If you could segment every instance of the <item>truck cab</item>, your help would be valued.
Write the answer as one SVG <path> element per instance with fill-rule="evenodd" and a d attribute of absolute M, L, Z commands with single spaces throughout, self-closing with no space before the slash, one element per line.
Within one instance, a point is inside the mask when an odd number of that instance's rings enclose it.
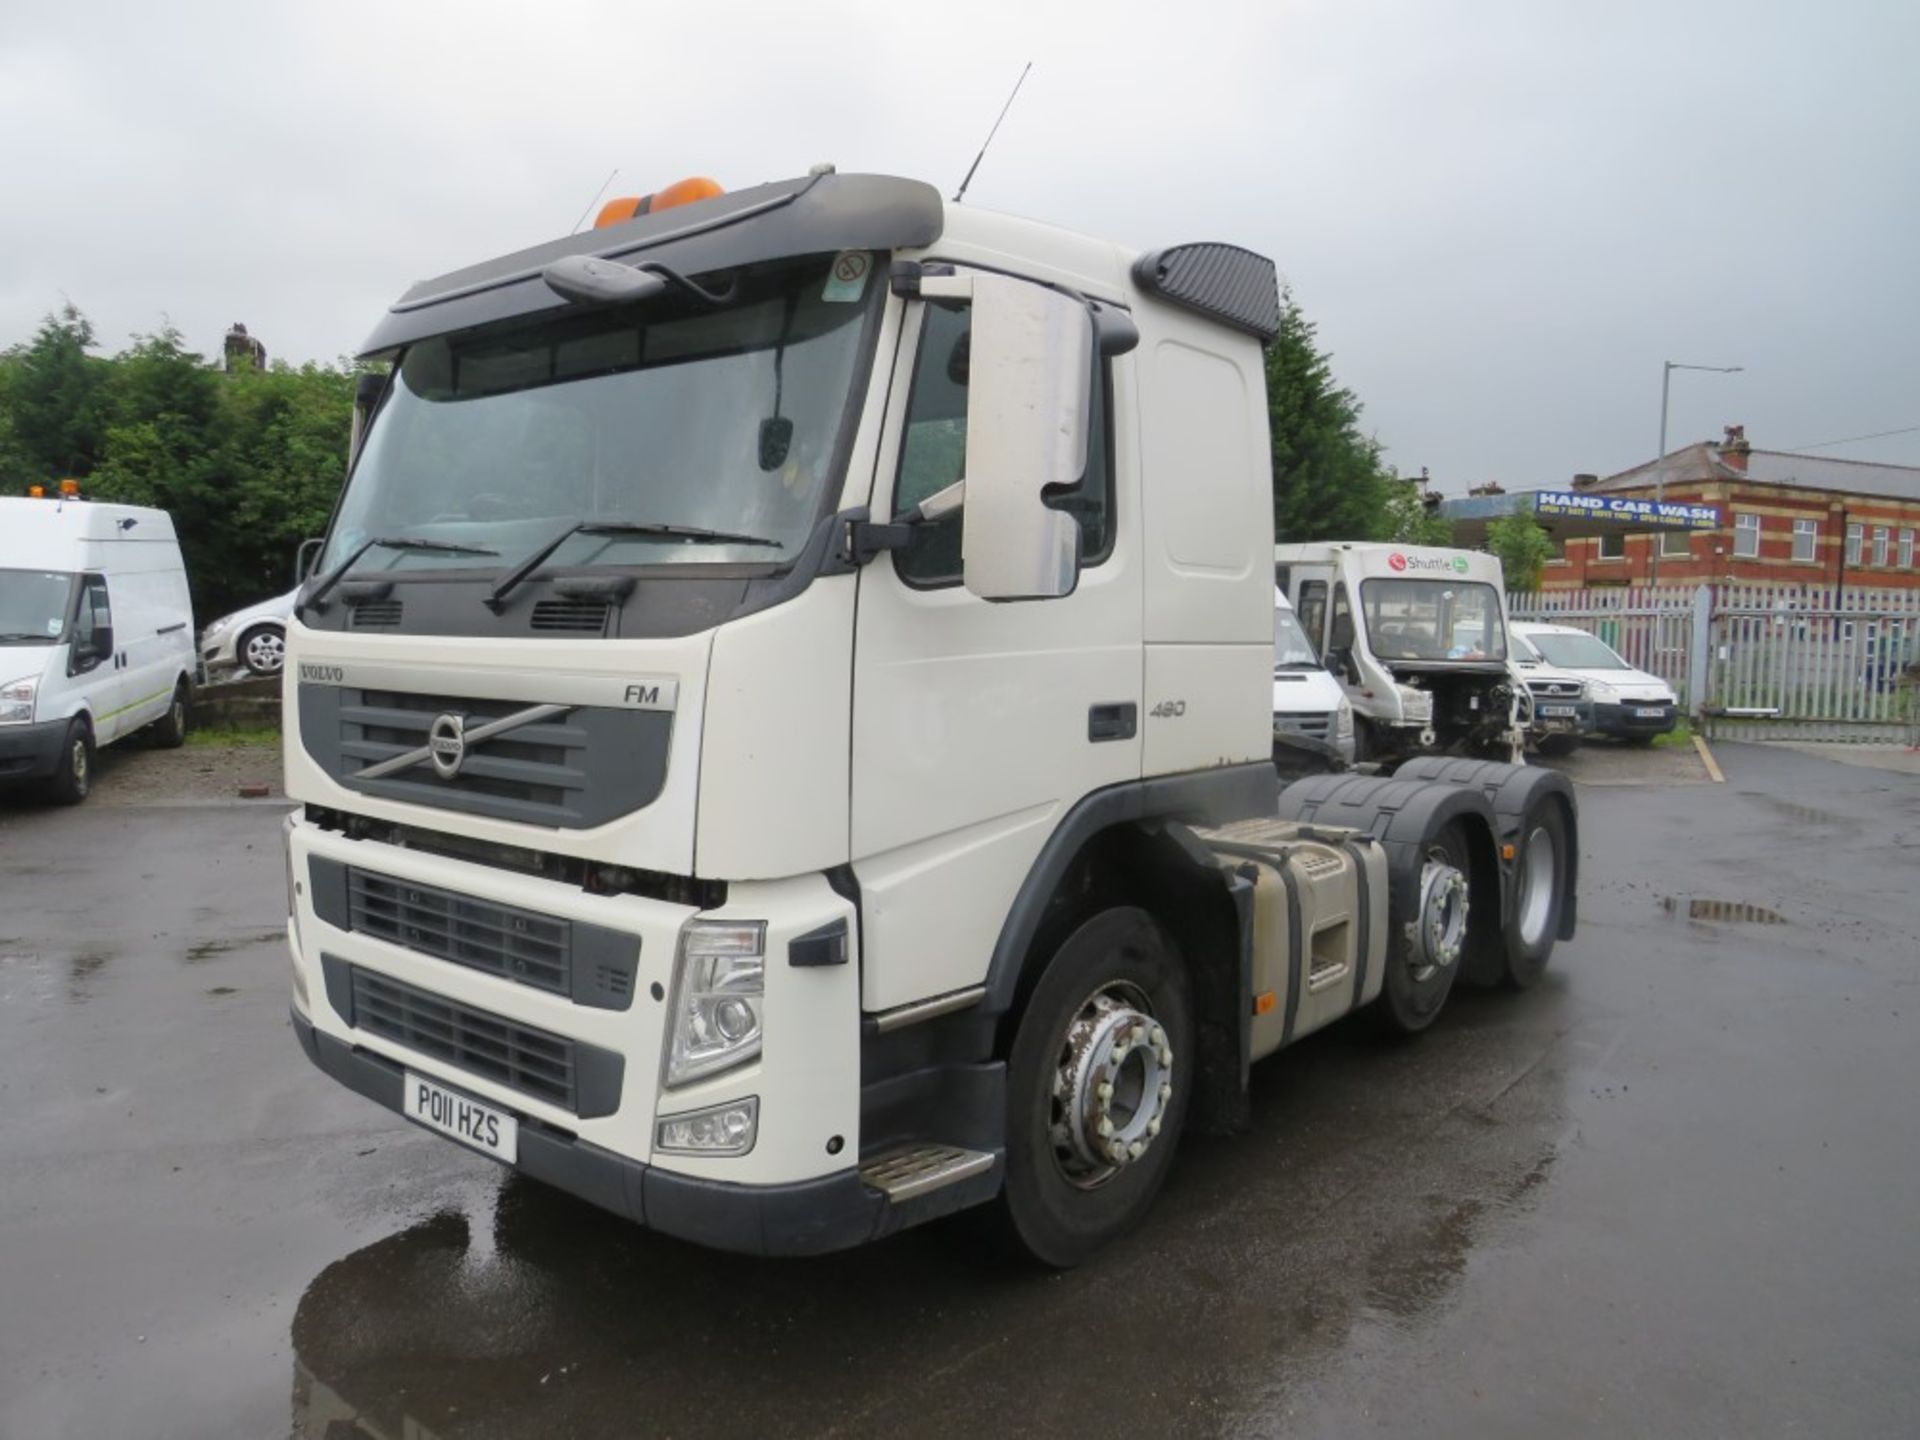
<path fill-rule="evenodd" d="M 1032 222 L 948 204 L 921 182 L 825 172 L 728 194 L 703 181 L 612 205 L 596 228 L 415 285 L 376 326 L 364 354 L 390 368 L 362 393 L 350 481 L 287 628 L 286 751 L 294 1029 L 312 1061 L 347 1086 L 466 1146 L 669 1234 L 752 1253 L 808 1253 L 854 1245 L 971 1205 L 995 1204 L 1020 1248 L 1050 1264 L 1073 1264 L 1145 1214 L 1186 1122 L 1234 1124 L 1251 1061 L 1364 1004 L 1421 1029 L 1465 968 L 1525 984 L 1571 921 L 1571 797 L 1491 775 L 1409 784 L 1392 838 L 1368 839 L 1349 797 L 1303 792 L 1321 838 L 1296 845 L 1272 767 L 1272 510 L 1262 351 L 1281 318 L 1273 262 L 1211 241 L 1141 253 Z M 1553 857 L 1531 911 L 1501 837 L 1535 820 Z M 1525 953 L 1498 938 L 1533 914 Z"/>
<path fill-rule="evenodd" d="M 1276 577 L 1330 670 L 1343 681 L 1355 714 L 1359 758 L 1391 765 L 1418 753 L 1496 757 L 1520 763 L 1531 706 L 1511 659 L 1501 566 L 1495 557 L 1479 552 L 1427 547 L 1339 542 L 1275 546 Z"/>

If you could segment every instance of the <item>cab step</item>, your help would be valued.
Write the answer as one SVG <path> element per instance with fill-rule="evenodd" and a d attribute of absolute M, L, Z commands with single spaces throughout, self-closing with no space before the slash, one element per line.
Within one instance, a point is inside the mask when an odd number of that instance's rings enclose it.
<path fill-rule="evenodd" d="M 996 1161 L 991 1151 L 970 1150 L 938 1143 L 921 1143 L 892 1148 L 862 1162 L 859 1172 L 862 1183 L 885 1194 L 890 1204 L 898 1204 L 988 1172 Z"/>

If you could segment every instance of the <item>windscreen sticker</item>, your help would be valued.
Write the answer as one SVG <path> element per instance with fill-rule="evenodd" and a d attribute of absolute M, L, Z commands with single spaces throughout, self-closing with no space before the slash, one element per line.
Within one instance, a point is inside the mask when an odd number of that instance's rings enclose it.
<path fill-rule="evenodd" d="M 58 617 L 46 620 L 46 633 L 51 636 L 57 636 L 63 628 L 63 621 Z"/>
<path fill-rule="evenodd" d="M 859 301 L 863 296 L 873 265 L 872 253 L 860 249 L 839 252 L 832 261 L 829 276 L 822 293 L 823 303 L 849 303 Z"/>

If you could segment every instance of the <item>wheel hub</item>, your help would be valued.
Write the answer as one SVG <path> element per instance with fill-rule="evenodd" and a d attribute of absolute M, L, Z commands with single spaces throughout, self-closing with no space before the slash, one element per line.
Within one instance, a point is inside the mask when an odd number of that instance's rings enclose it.
<path fill-rule="evenodd" d="M 1464 946 L 1468 908 L 1468 886 L 1466 877 L 1459 869 L 1444 859 L 1432 858 L 1423 869 L 1413 957 L 1414 978 L 1419 982 L 1457 962 Z"/>
<path fill-rule="evenodd" d="M 1069 1026 L 1054 1077 L 1051 1137 L 1056 1160 L 1070 1182 L 1089 1189 L 1143 1158 L 1161 1129 L 1170 1099 L 1174 1057 L 1166 1031 L 1154 1017 L 1144 996 L 1130 986 L 1111 986 L 1088 997 Z"/>

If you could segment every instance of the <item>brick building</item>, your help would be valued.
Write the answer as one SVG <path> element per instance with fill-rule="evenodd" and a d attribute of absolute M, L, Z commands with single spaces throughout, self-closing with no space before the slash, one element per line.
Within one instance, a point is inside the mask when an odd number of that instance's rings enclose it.
<path fill-rule="evenodd" d="M 1720 514 L 1717 529 L 1636 533 L 1626 528 L 1564 540 L 1561 557 L 1548 564 L 1541 580 L 1543 590 L 1651 583 L 1654 547 L 1659 547 L 1658 576 L 1661 585 L 1717 581 L 1879 589 L 1920 587 L 1920 468 L 1751 448 L 1741 427 L 1729 427 L 1721 444 L 1702 442 L 1609 477 L 1576 476 L 1574 490 L 1596 495 L 1653 498 L 1658 474 L 1665 470 L 1665 502 L 1714 506 Z"/>

